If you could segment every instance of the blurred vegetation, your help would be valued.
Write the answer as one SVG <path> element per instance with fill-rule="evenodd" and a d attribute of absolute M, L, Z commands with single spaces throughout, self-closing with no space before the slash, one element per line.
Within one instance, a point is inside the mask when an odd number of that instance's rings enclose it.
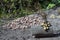
<path fill-rule="evenodd" d="M 55 6 L 57 5 L 55 4 L 60 4 L 60 0 L 0 0 L 0 18 L 4 19 L 5 18 L 16 18 L 20 17 L 31 14 L 34 12 L 35 12 L 41 9 L 49 9 Z"/>

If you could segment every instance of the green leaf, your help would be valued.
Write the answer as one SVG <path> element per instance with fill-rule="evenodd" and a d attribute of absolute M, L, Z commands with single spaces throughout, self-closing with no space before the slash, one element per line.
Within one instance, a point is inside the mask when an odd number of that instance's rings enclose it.
<path fill-rule="evenodd" d="M 55 6 L 55 4 L 49 4 L 46 9 L 49 9 Z"/>
<path fill-rule="evenodd" d="M 56 0 L 58 1 L 59 4 L 60 2 L 60 0 Z"/>

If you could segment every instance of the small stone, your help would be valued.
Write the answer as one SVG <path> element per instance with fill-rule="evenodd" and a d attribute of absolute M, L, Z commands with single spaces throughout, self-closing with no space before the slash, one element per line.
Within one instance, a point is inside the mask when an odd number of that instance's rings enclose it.
<path fill-rule="evenodd" d="M 51 13 L 50 18 L 54 18 L 53 19 L 57 17 L 53 14 L 52 15 Z"/>
<path fill-rule="evenodd" d="M 60 18 L 60 14 L 59 16 L 56 17 L 59 18 Z"/>

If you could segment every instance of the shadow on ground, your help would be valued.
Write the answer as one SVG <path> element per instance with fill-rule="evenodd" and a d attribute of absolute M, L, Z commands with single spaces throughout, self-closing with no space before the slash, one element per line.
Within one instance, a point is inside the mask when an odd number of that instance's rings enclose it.
<path fill-rule="evenodd" d="M 60 35 L 60 34 L 34 34 L 32 35 L 36 38 L 48 38 L 55 37 L 59 37 Z"/>

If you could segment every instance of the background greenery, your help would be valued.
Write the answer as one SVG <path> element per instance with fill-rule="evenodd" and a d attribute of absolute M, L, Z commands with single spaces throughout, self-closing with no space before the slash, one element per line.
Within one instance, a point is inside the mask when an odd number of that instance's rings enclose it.
<path fill-rule="evenodd" d="M 41 9 L 48 9 L 52 8 L 58 4 L 59 4 L 60 4 L 60 0 L 0 0 L 0 18 L 4 19 L 4 18 L 8 19 L 9 18 L 16 18 L 20 17 L 31 14 L 34 12 L 35 12 Z M 60 6 L 60 5 L 57 5 L 59 6 Z"/>

